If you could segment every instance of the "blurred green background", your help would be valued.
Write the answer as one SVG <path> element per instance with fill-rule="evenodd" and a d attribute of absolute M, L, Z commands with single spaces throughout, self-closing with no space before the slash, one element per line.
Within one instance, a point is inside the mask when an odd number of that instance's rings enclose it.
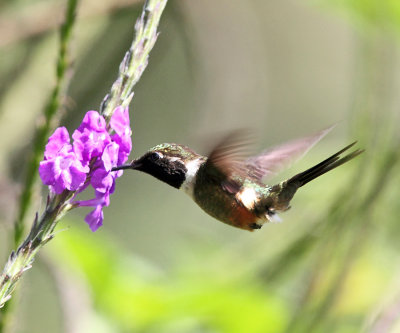
<path fill-rule="evenodd" d="M 338 122 L 338 126 L 300 162 L 281 174 L 275 181 L 300 171 L 322 160 L 354 140 L 367 151 L 362 156 L 302 188 L 292 202 L 293 209 L 282 215 L 284 223 L 267 225 L 252 234 L 218 222 L 201 211 L 187 196 L 144 174 L 127 172 L 117 181 L 117 190 L 105 212 L 104 226 L 93 234 L 84 222 L 85 208 L 75 210 L 60 222 L 57 237 L 43 249 L 20 285 L 10 332 L 172 332 L 398 332 L 400 300 L 400 181 L 399 176 L 400 42 L 400 2 L 396 0 L 316 0 L 178 1 L 170 0 L 162 19 L 159 38 L 151 55 L 149 65 L 137 86 L 130 111 L 133 133 L 133 159 L 162 141 L 183 143 L 202 153 L 206 153 L 212 138 L 227 130 L 245 127 L 253 128 L 259 139 L 259 149 L 312 133 Z M 3 1 L 0 6 L 0 259 L 4 264 L 10 252 L 13 219 L 34 129 L 53 84 L 58 41 L 57 28 L 65 3 L 60 1 Z M 74 72 L 61 121 L 72 133 L 87 110 L 96 109 L 116 78 L 118 66 L 132 39 L 134 24 L 143 4 L 134 0 L 117 0 L 110 3 L 86 0 L 81 2 L 73 39 Z M 40 183 L 28 223 L 43 206 Z"/>

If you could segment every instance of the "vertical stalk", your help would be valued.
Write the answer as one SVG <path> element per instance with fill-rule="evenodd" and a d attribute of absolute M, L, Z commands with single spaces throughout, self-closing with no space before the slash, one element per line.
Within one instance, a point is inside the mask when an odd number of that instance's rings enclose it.
<path fill-rule="evenodd" d="M 158 35 L 157 30 L 161 16 L 168 0 L 147 0 L 144 6 L 142 14 L 135 26 L 135 39 L 120 65 L 118 78 L 113 85 L 110 92 L 105 98 L 101 106 L 101 111 L 104 117 L 109 120 L 116 106 L 120 105 L 128 106 L 132 96 L 132 89 L 140 78 L 148 63 L 149 54 L 156 41 Z M 3 307 L 6 303 L 10 298 L 19 280 L 25 271 L 31 268 L 34 259 L 39 249 L 54 237 L 53 231 L 59 221 L 73 206 L 71 202 L 75 192 L 64 191 L 61 195 L 49 195 L 45 211 L 40 218 L 36 215 L 34 222 L 28 235 L 16 251 L 11 253 L 0 277 L 0 307 L 3 313 L 0 319 L 0 333 L 4 330 L 6 317 L 9 307 Z M 29 167 L 25 189 L 20 201 L 20 211 L 15 226 L 14 240 L 17 245 L 22 238 L 24 231 L 23 221 L 30 204 L 32 196 L 32 189 L 37 176 L 38 165 L 50 130 L 60 104 L 60 97 L 65 88 L 65 77 L 67 66 L 67 49 L 76 10 L 77 0 L 69 0 L 67 11 L 67 21 L 61 29 L 61 44 L 57 66 L 57 82 L 45 111 L 45 122 L 37 131 L 34 147 L 34 154 Z"/>
<path fill-rule="evenodd" d="M 14 224 L 14 248 L 16 248 L 22 239 L 22 237 L 25 233 L 25 226 L 24 221 L 31 204 L 34 186 L 37 180 L 39 163 L 42 158 L 46 142 L 52 128 L 54 127 L 55 119 L 62 104 L 62 99 L 69 84 L 71 75 L 67 75 L 67 71 L 71 69 L 71 62 L 69 56 L 70 41 L 75 20 L 78 0 L 68 0 L 66 11 L 65 21 L 60 30 L 60 43 L 56 68 L 56 82 L 48 101 L 43 111 L 43 121 L 36 130 L 32 149 L 33 151 L 29 161 L 27 167 L 23 191 L 20 197 L 19 204 L 18 214 Z"/>
<path fill-rule="evenodd" d="M 25 219 L 31 205 L 34 187 L 38 177 L 38 169 L 39 163 L 43 155 L 44 149 L 47 139 L 54 124 L 61 105 L 63 97 L 69 84 L 71 75 L 67 75 L 71 68 L 71 62 L 69 58 L 69 50 L 72 32 L 75 21 L 78 0 L 68 0 L 65 15 L 65 21 L 60 30 L 60 42 L 56 67 L 56 82 L 45 107 L 43 111 L 43 121 L 36 129 L 34 136 L 32 151 L 27 167 L 23 189 L 19 199 L 17 214 L 14 224 L 12 248 L 17 248 L 20 243 L 25 232 Z M 0 314 L 0 333 L 4 331 L 6 325 L 9 320 L 10 314 L 13 308 L 11 300 L 2 310 Z M 6 294 L 11 293 L 8 286 L 13 284 L 11 280 L 5 281 L 3 280 L 0 284 L 2 290 L 0 293 L 0 299 L 8 297 Z M 25 247 L 22 261 L 27 260 L 29 263 L 32 259 L 26 258 L 26 254 L 27 248 Z M 17 277 L 19 272 L 13 272 Z M 7 280 L 7 274 L 3 277 Z M 38 220 L 36 216 L 35 222 Z M 0 308 L 2 303 L 0 302 Z"/>
<path fill-rule="evenodd" d="M 134 85 L 138 82 L 148 63 L 149 54 L 155 44 L 158 35 L 157 30 L 161 15 L 166 5 L 167 0 L 146 0 L 141 16 L 136 23 L 135 28 L 136 36 L 132 43 L 130 48 L 126 53 L 124 58 L 120 65 L 117 79 L 112 86 L 110 91 L 103 100 L 100 107 L 100 112 L 105 118 L 108 121 L 112 115 L 113 110 L 120 105 L 127 106 L 130 102 Z"/>

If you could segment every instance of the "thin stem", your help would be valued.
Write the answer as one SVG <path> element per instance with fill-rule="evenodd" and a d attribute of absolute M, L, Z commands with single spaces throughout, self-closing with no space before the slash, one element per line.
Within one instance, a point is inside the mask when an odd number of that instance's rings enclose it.
<path fill-rule="evenodd" d="M 41 217 L 36 216 L 31 230 L 28 236 L 17 250 L 16 252 L 12 252 L 0 278 L 0 309 L 10 297 L 19 279 L 25 271 L 29 269 L 38 250 L 53 238 L 53 232 L 57 223 L 66 212 L 71 209 L 71 205 L 67 201 L 72 198 L 73 192 L 66 191 L 59 195 L 56 195 L 49 199 L 45 210 Z"/>
<path fill-rule="evenodd" d="M 45 107 L 43 111 L 43 121 L 37 128 L 34 137 L 32 153 L 29 161 L 27 167 L 23 189 L 19 199 L 19 206 L 17 215 L 14 223 L 13 240 L 13 248 L 17 248 L 25 232 L 25 217 L 31 205 L 34 186 L 37 180 L 37 172 L 40 161 L 43 155 L 44 147 L 51 128 L 54 124 L 56 116 L 62 103 L 62 98 L 70 81 L 71 75 L 66 75 L 71 68 L 71 63 L 68 56 L 72 29 L 74 25 L 78 0 L 68 0 L 65 16 L 65 21 L 60 30 L 60 42 L 57 62 L 56 65 L 56 82 Z M 3 331 L 8 320 L 9 315 L 13 307 L 10 301 L 2 310 L 0 318 L 0 332 Z M 12 278 L 8 281 L 1 280 L 0 285 L 2 290 L 0 293 L 0 300 L 9 297 L 12 291 L 9 286 L 13 285 Z M 26 245 L 18 247 L 17 254 L 20 250 L 23 266 L 24 268 L 33 259 L 27 257 L 27 244 L 23 243 Z M 1 278 L 7 280 L 9 273 L 4 273 Z M 13 253 L 9 259 L 8 264 L 12 262 Z M 10 273 L 15 273 L 12 267 L 8 267 L 11 269 Z M 37 251 L 33 251 L 30 255 L 34 256 Z M 3 302 L 0 301 L 0 308 Z"/>
<path fill-rule="evenodd" d="M 56 69 L 56 82 L 43 113 L 44 120 L 36 130 L 33 146 L 33 151 L 27 168 L 25 182 L 23 191 L 20 197 L 18 214 L 14 226 L 14 248 L 17 247 L 25 233 L 25 226 L 24 221 L 27 213 L 31 205 L 34 185 L 37 180 L 39 163 L 43 155 L 44 148 L 51 129 L 54 125 L 54 121 L 62 103 L 61 100 L 69 83 L 71 75 L 67 75 L 67 71 L 71 68 L 71 62 L 68 57 L 72 29 L 74 25 L 78 0 L 68 0 L 65 22 L 61 27 L 60 32 L 60 44 Z"/>
<path fill-rule="evenodd" d="M 56 1 L 36 2 L 33 1 L 17 11 L 13 11 L 7 10 L 6 4 L 0 13 L 0 17 L 2 36 L 0 40 L 0 47 L 2 47 L 10 45 L 40 36 L 50 31 L 57 29 L 62 23 L 64 18 L 60 13 L 60 2 Z M 131 7 L 142 2 L 139 0 L 121 0 L 105 1 L 100 4 L 98 0 L 86 0 L 81 7 L 79 14 L 80 18 L 84 20 L 102 16 Z M 22 28 L 20 22 L 25 22 Z"/>
<path fill-rule="evenodd" d="M 110 118 L 115 107 L 120 104 L 127 105 L 131 99 L 133 86 L 139 79 L 147 65 L 148 55 L 156 40 L 157 34 L 157 29 L 162 12 L 165 7 L 167 0 L 149 0 L 145 5 L 141 17 L 135 25 L 136 37 L 130 49 L 125 56 L 120 66 L 120 74 L 102 105 L 103 114 L 106 119 Z M 16 252 L 12 252 L 0 277 L 0 308 L 9 300 L 16 285 L 23 273 L 31 267 L 33 260 L 39 249 L 54 237 L 54 230 L 58 222 L 68 211 L 74 207 L 72 203 L 75 193 L 70 191 L 65 191 L 61 194 L 48 197 L 45 211 L 39 219 L 37 215 L 27 237 L 18 248 Z M 48 131 L 57 108 L 49 107 L 45 113 L 47 121 L 39 135 L 40 139 Z M 57 72 L 58 77 L 63 77 L 65 69 L 65 62 L 60 60 Z M 30 203 L 30 195 L 28 195 L 29 201 L 23 200 L 21 206 L 26 210 L 27 206 L 26 202 Z M 67 40 L 70 33 L 70 29 L 64 28 Z M 60 88 L 54 90 L 54 96 L 58 96 L 60 93 Z M 55 103 L 58 108 L 58 99 L 54 98 L 50 104 Z M 44 144 L 42 140 L 43 147 L 35 146 L 38 150 L 42 151 Z M 65 43 L 61 52 L 67 51 Z M 37 173 L 37 164 L 35 168 L 33 173 Z M 3 327 L 0 319 L 0 329 Z M 17 232 L 22 233 L 23 228 Z M 35 155 L 37 159 L 39 155 Z"/>
<path fill-rule="evenodd" d="M 132 90 L 134 86 L 139 80 L 148 63 L 149 54 L 155 44 L 158 35 L 157 30 L 161 15 L 166 5 L 167 0 L 147 0 L 145 4 L 141 16 L 136 23 L 135 28 L 135 38 L 132 43 L 130 48 L 126 53 L 124 58 L 120 65 L 118 77 L 112 86 L 110 91 L 105 97 L 100 107 L 100 112 L 107 121 L 111 118 L 113 110 L 119 105 L 128 106 L 132 97 Z"/>

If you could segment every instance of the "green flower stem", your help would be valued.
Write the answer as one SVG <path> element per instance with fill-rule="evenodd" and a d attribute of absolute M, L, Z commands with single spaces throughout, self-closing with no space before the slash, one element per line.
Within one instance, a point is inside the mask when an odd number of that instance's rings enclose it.
<path fill-rule="evenodd" d="M 51 129 L 54 125 L 54 121 L 61 104 L 61 100 L 68 86 L 70 75 L 66 75 L 71 63 L 68 58 L 71 33 L 74 25 L 76 15 L 76 11 L 78 0 L 68 0 L 65 22 L 61 27 L 60 32 L 60 45 L 56 69 L 56 83 L 45 108 L 43 114 L 44 121 L 36 130 L 33 146 L 33 152 L 27 168 L 25 182 L 23 191 L 20 197 L 18 214 L 14 226 L 14 249 L 20 243 L 25 232 L 25 227 L 24 220 L 31 204 L 34 184 L 37 180 L 39 163 L 42 158 L 45 145 Z"/>
<path fill-rule="evenodd" d="M 130 49 L 126 54 L 120 66 L 119 75 L 111 90 L 102 103 L 101 112 L 108 121 L 117 105 L 128 105 L 131 99 L 133 87 L 139 79 L 147 65 L 149 53 L 154 45 L 157 37 L 157 29 L 162 12 L 165 7 L 167 0 L 150 0 L 145 3 L 142 14 L 135 26 L 136 36 Z M 54 195 L 48 199 L 45 211 L 40 218 L 36 217 L 29 234 L 19 247 L 16 252 L 12 252 L 0 277 L 0 308 L 9 300 L 16 285 L 23 273 L 30 268 L 39 249 L 54 237 L 54 230 L 59 220 L 73 207 L 70 202 L 73 197 L 74 193 L 69 191 L 65 191 L 60 195 Z M 46 108 L 46 124 L 38 136 L 43 139 L 40 153 L 42 150 L 49 131 L 52 119 L 58 107 L 58 99 L 54 98 L 49 105 L 55 103 L 57 107 Z M 65 66 L 65 57 L 60 57 L 64 60 L 60 60 L 57 73 L 58 77 L 63 77 Z M 24 216 L 30 200 L 31 194 L 25 199 L 21 199 L 21 206 L 25 211 L 22 216 Z M 18 233 L 22 235 L 23 227 L 18 223 Z M 55 88 L 53 96 L 59 96 L 59 88 Z M 38 161 L 34 169 L 32 166 L 33 174 L 37 173 Z M 59 52 L 65 52 L 65 44 Z M 68 37 L 71 32 L 63 31 Z M 0 333 L 1 331 L 2 323 L 0 318 Z M 39 160 L 40 155 L 36 155 L 36 159 Z"/>
<path fill-rule="evenodd" d="M 16 252 L 12 252 L 0 277 L 0 308 L 4 305 L 6 301 L 10 299 L 12 293 L 19 279 L 25 271 L 29 269 L 38 250 L 54 237 L 54 229 L 57 223 L 73 206 L 68 203 L 74 194 L 70 191 L 66 191 L 61 194 L 48 199 L 47 205 L 45 210 L 41 217 L 36 216 L 32 227 L 29 234 L 22 244 L 18 248 Z"/>
<path fill-rule="evenodd" d="M 28 262 L 32 261 L 33 257 L 37 250 L 33 251 L 32 248 L 27 252 L 28 244 L 24 243 L 18 247 L 22 240 L 23 236 L 26 232 L 25 221 L 26 215 L 31 205 L 34 188 L 34 186 L 37 181 L 39 163 L 43 155 L 44 148 L 51 129 L 54 125 L 59 110 L 62 103 L 62 99 L 69 84 L 71 75 L 67 75 L 72 65 L 69 59 L 69 47 L 73 28 L 75 21 L 78 0 L 68 0 L 65 15 L 65 21 L 60 30 L 60 43 L 56 68 L 56 82 L 48 101 L 43 111 L 43 121 L 37 128 L 35 132 L 31 156 L 27 166 L 23 189 L 19 199 L 19 205 L 16 219 L 14 223 L 13 242 L 13 248 L 18 248 L 17 252 L 11 255 L 3 274 L 0 277 L 0 308 L 4 303 L 3 299 L 7 300 L 10 296 L 16 282 L 23 271 L 19 270 L 20 273 L 16 273 L 15 268 L 19 266 L 24 267 L 28 267 Z M 12 310 L 12 301 L 2 309 L 0 316 L 0 332 L 3 332 L 10 313 Z M 20 259 L 12 261 L 13 255 Z M 7 269 L 9 269 L 10 279 L 6 281 L 8 277 Z"/>
<path fill-rule="evenodd" d="M 128 106 L 132 97 L 132 90 L 134 86 L 140 78 L 148 63 L 149 54 L 155 43 L 158 35 L 157 30 L 161 15 L 166 5 L 167 0 L 146 0 L 141 16 L 136 23 L 135 28 L 135 37 L 130 48 L 126 53 L 124 58 L 120 65 L 118 77 L 112 86 L 110 91 L 105 97 L 100 107 L 100 112 L 108 122 L 112 115 L 113 110 L 119 105 Z"/>

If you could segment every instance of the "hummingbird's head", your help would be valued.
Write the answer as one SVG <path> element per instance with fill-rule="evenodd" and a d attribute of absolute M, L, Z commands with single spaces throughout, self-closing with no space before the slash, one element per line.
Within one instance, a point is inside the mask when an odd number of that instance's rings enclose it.
<path fill-rule="evenodd" d="M 188 170 L 190 174 L 190 162 L 203 159 L 202 157 L 194 152 L 188 147 L 176 144 L 165 143 L 157 146 L 151 149 L 138 159 L 134 160 L 128 165 L 115 168 L 112 170 L 127 169 L 132 169 L 141 171 L 151 175 L 164 182 L 178 189 L 180 188 L 187 178 Z"/>

